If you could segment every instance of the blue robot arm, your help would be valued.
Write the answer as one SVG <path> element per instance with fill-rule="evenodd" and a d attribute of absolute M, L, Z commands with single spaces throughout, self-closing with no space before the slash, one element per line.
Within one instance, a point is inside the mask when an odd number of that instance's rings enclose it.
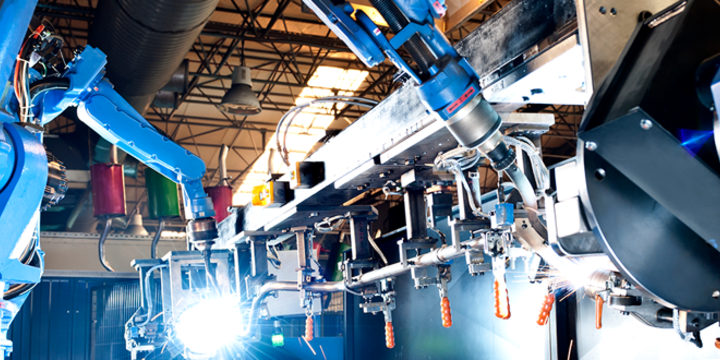
<path fill-rule="evenodd" d="M 159 132 L 121 97 L 104 77 L 103 69 L 106 63 L 106 56 L 99 50 L 88 45 L 83 52 L 77 55 L 69 65 L 64 77 L 70 81 L 68 89 L 63 91 L 58 90 L 52 91 L 45 96 L 36 115 L 44 126 L 70 106 L 77 106 L 79 119 L 108 141 L 170 179 L 182 185 L 186 204 L 186 217 L 190 219 L 214 216 L 211 200 L 203 190 L 201 181 L 206 169 L 203 161 L 191 152 L 181 147 Z"/>
<path fill-rule="evenodd" d="M 205 164 L 200 158 L 173 142 L 168 137 L 161 134 L 132 108 L 113 88 L 107 80 L 103 79 L 93 87 L 91 91 L 83 97 L 77 108 L 79 119 L 105 139 L 160 173 L 183 186 L 186 214 L 187 219 L 208 217 L 214 215 L 212 204 L 204 190 L 201 182 L 205 172 Z"/>
<path fill-rule="evenodd" d="M 217 236 L 216 226 L 212 201 L 203 189 L 202 180 L 206 170 L 204 162 L 191 152 L 183 148 L 159 132 L 120 96 L 103 76 L 106 57 L 104 53 L 98 49 L 88 46 L 72 60 L 62 78 L 70 80 L 67 90 L 54 90 L 47 93 L 36 107 L 35 117 L 44 125 L 51 121 L 71 105 L 77 107 L 79 119 L 108 141 L 173 181 L 182 185 L 187 220 L 193 219 L 188 226 L 188 234 L 192 243 L 211 243 Z"/>
<path fill-rule="evenodd" d="M 369 0 L 384 18 L 394 36 L 389 40 L 362 10 L 355 11 L 348 3 L 329 0 L 303 0 L 336 35 L 343 40 L 366 65 L 373 66 L 385 60 L 383 54 L 414 81 L 417 94 L 430 113 L 443 122 L 459 143 L 470 148 L 477 148 L 491 160 L 496 169 L 502 170 L 514 164 L 515 155 L 504 143 L 498 131 L 502 120 L 482 95 L 477 74 L 465 59 L 460 56 L 444 35 L 435 25 L 435 20 L 443 17 L 447 9 L 444 0 Z M 407 63 L 397 52 L 402 48 L 414 62 L 414 67 Z M 355 21 L 351 16 L 354 12 Z"/>

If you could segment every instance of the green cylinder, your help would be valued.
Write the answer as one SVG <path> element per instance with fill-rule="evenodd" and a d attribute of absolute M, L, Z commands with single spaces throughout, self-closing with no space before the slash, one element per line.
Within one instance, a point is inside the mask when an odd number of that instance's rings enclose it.
<path fill-rule="evenodd" d="M 176 217 L 180 215 L 179 201 L 178 194 L 177 184 L 161 174 L 150 168 L 146 168 L 145 173 L 149 213 L 150 218 L 154 219 Z"/>

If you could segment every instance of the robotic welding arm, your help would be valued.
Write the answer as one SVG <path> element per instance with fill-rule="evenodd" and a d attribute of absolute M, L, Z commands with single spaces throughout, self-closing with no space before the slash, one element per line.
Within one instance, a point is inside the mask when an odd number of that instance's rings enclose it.
<path fill-rule="evenodd" d="M 525 175 L 515 164 L 516 154 L 505 143 L 499 131 L 502 121 L 498 114 L 483 97 L 477 74 L 464 57 L 460 56 L 441 31 L 435 25 L 434 19 L 442 19 L 447 9 L 444 0 L 416 0 L 412 1 L 392 0 L 370 0 L 372 4 L 387 22 L 394 37 L 388 40 L 382 32 L 362 10 L 355 11 L 348 2 L 339 3 L 328 0 L 304 0 L 305 4 L 312 8 L 321 20 L 368 66 L 375 66 L 384 60 L 383 53 L 416 83 L 415 90 L 421 101 L 435 118 L 443 123 L 460 144 L 468 148 L 475 148 L 490 160 L 495 170 L 504 171 L 515 184 L 523 199 L 525 209 L 529 207 L 528 217 L 536 233 L 546 233 L 537 215 L 537 198 L 535 191 Z M 532 236 L 527 241 L 529 246 L 556 267 L 569 267 L 567 263 L 558 257 L 546 244 L 545 237 Z M 397 52 L 402 47 L 416 65 L 412 68 Z M 353 12 L 356 20 L 351 19 Z"/>
<path fill-rule="evenodd" d="M 178 145 L 159 132 L 121 97 L 104 77 L 105 54 L 98 49 L 88 46 L 68 64 L 68 69 L 64 75 L 71 83 L 66 91 L 52 91 L 46 95 L 37 115 L 43 125 L 50 121 L 70 106 L 76 106 L 79 119 L 108 141 L 173 181 L 182 185 L 187 219 L 194 219 L 189 223 L 187 231 L 190 241 L 200 248 L 206 243 L 210 244 L 217 236 L 217 232 L 212 201 L 202 188 L 202 178 L 205 173 L 205 163 L 194 154 Z"/>
<path fill-rule="evenodd" d="M 497 132 L 501 123 L 500 117 L 482 96 L 477 74 L 465 59 L 459 55 L 441 31 L 435 26 L 434 19 L 439 19 L 445 14 L 446 8 L 443 0 L 431 1 L 425 0 L 411 1 L 371 0 L 372 4 L 385 19 L 395 36 L 390 41 L 362 10 L 355 11 L 347 1 L 340 4 L 327 0 L 304 0 L 305 4 L 314 10 L 325 24 L 348 45 L 367 66 L 374 66 L 384 60 L 383 52 L 402 71 L 416 82 L 416 92 L 428 111 L 445 124 L 456 139 L 465 147 L 478 148 L 492 160 L 498 170 L 506 169 L 515 159 L 514 153 L 508 149 Z M 416 64 L 412 68 L 397 52 L 402 46 Z M 350 17 L 354 12 L 357 22 Z"/>

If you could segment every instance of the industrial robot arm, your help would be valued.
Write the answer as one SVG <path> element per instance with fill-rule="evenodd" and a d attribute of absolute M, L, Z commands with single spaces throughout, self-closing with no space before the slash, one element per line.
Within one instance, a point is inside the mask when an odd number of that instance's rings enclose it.
<path fill-rule="evenodd" d="M 64 77 L 70 81 L 69 88 L 63 91 L 52 91 L 46 95 L 36 115 L 44 125 L 71 106 L 77 106 L 79 119 L 108 141 L 173 181 L 182 185 L 187 219 L 193 219 L 188 226 L 188 234 L 190 241 L 200 247 L 206 243 L 211 243 L 217 236 L 217 232 L 212 201 L 202 188 L 202 178 L 206 171 L 204 162 L 191 152 L 183 148 L 159 132 L 121 97 L 103 76 L 107 57 L 98 49 L 88 46 L 68 64 Z"/>
<path fill-rule="evenodd" d="M 515 184 L 524 201 L 524 207 L 531 209 L 528 216 L 540 234 L 545 232 L 537 216 L 537 197 L 525 174 L 515 165 L 516 154 L 505 143 L 499 131 L 502 120 L 498 114 L 483 97 L 477 74 L 467 61 L 455 49 L 440 30 L 435 25 L 435 20 L 443 17 L 447 9 L 444 0 L 369 0 L 385 20 L 394 35 L 389 41 L 377 26 L 362 10 L 355 11 L 349 3 L 329 0 L 303 0 L 334 33 L 368 66 L 375 66 L 384 60 L 384 54 L 416 83 L 415 90 L 427 110 L 443 123 L 460 144 L 468 148 L 475 148 L 490 160 L 495 170 L 504 171 Z M 567 266 L 545 245 L 545 238 L 527 240 L 529 246 L 556 267 Z M 402 46 L 416 65 L 412 68 L 397 52 Z"/>
<path fill-rule="evenodd" d="M 482 96 L 477 74 L 465 59 L 459 55 L 444 35 L 435 25 L 434 19 L 443 17 L 447 8 L 443 0 L 394 1 L 390 0 L 371 0 L 372 4 L 384 18 L 395 35 L 390 41 L 362 10 L 355 11 L 348 2 L 337 3 L 329 0 L 303 0 L 333 32 L 344 41 L 365 64 L 372 67 L 382 62 L 386 56 L 416 83 L 416 92 L 428 111 L 444 123 L 457 140 L 464 146 L 471 148 L 477 147 L 489 156 L 499 170 L 506 168 L 514 161 L 514 155 L 501 140 L 498 131 L 502 120 Z M 412 68 L 397 52 L 402 46 L 416 65 Z M 354 13 L 356 21 L 350 17 Z"/>

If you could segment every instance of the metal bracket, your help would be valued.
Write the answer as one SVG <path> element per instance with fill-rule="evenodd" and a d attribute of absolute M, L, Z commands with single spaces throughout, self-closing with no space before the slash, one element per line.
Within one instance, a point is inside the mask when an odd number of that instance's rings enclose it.
<path fill-rule="evenodd" d="M 468 266 L 468 273 L 472 276 L 484 275 L 485 272 L 492 270 L 492 264 L 484 262 L 484 253 L 480 252 L 471 251 L 467 251 L 465 254 L 465 260 Z"/>
<path fill-rule="evenodd" d="M 296 237 L 297 251 L 298 266 L 296 269 L 298 276 L 297 286 L 301 293 L 301 298 L 304 297 L 304 292 L 303 287 L 312 281 L 312 268 L 308 262 L 311 256 L 312 247 L 311 246 L 312 241 L 308 236 L 309 228 L 305 227 L 295 227 L 290 230 L 295 233 Z"/>

